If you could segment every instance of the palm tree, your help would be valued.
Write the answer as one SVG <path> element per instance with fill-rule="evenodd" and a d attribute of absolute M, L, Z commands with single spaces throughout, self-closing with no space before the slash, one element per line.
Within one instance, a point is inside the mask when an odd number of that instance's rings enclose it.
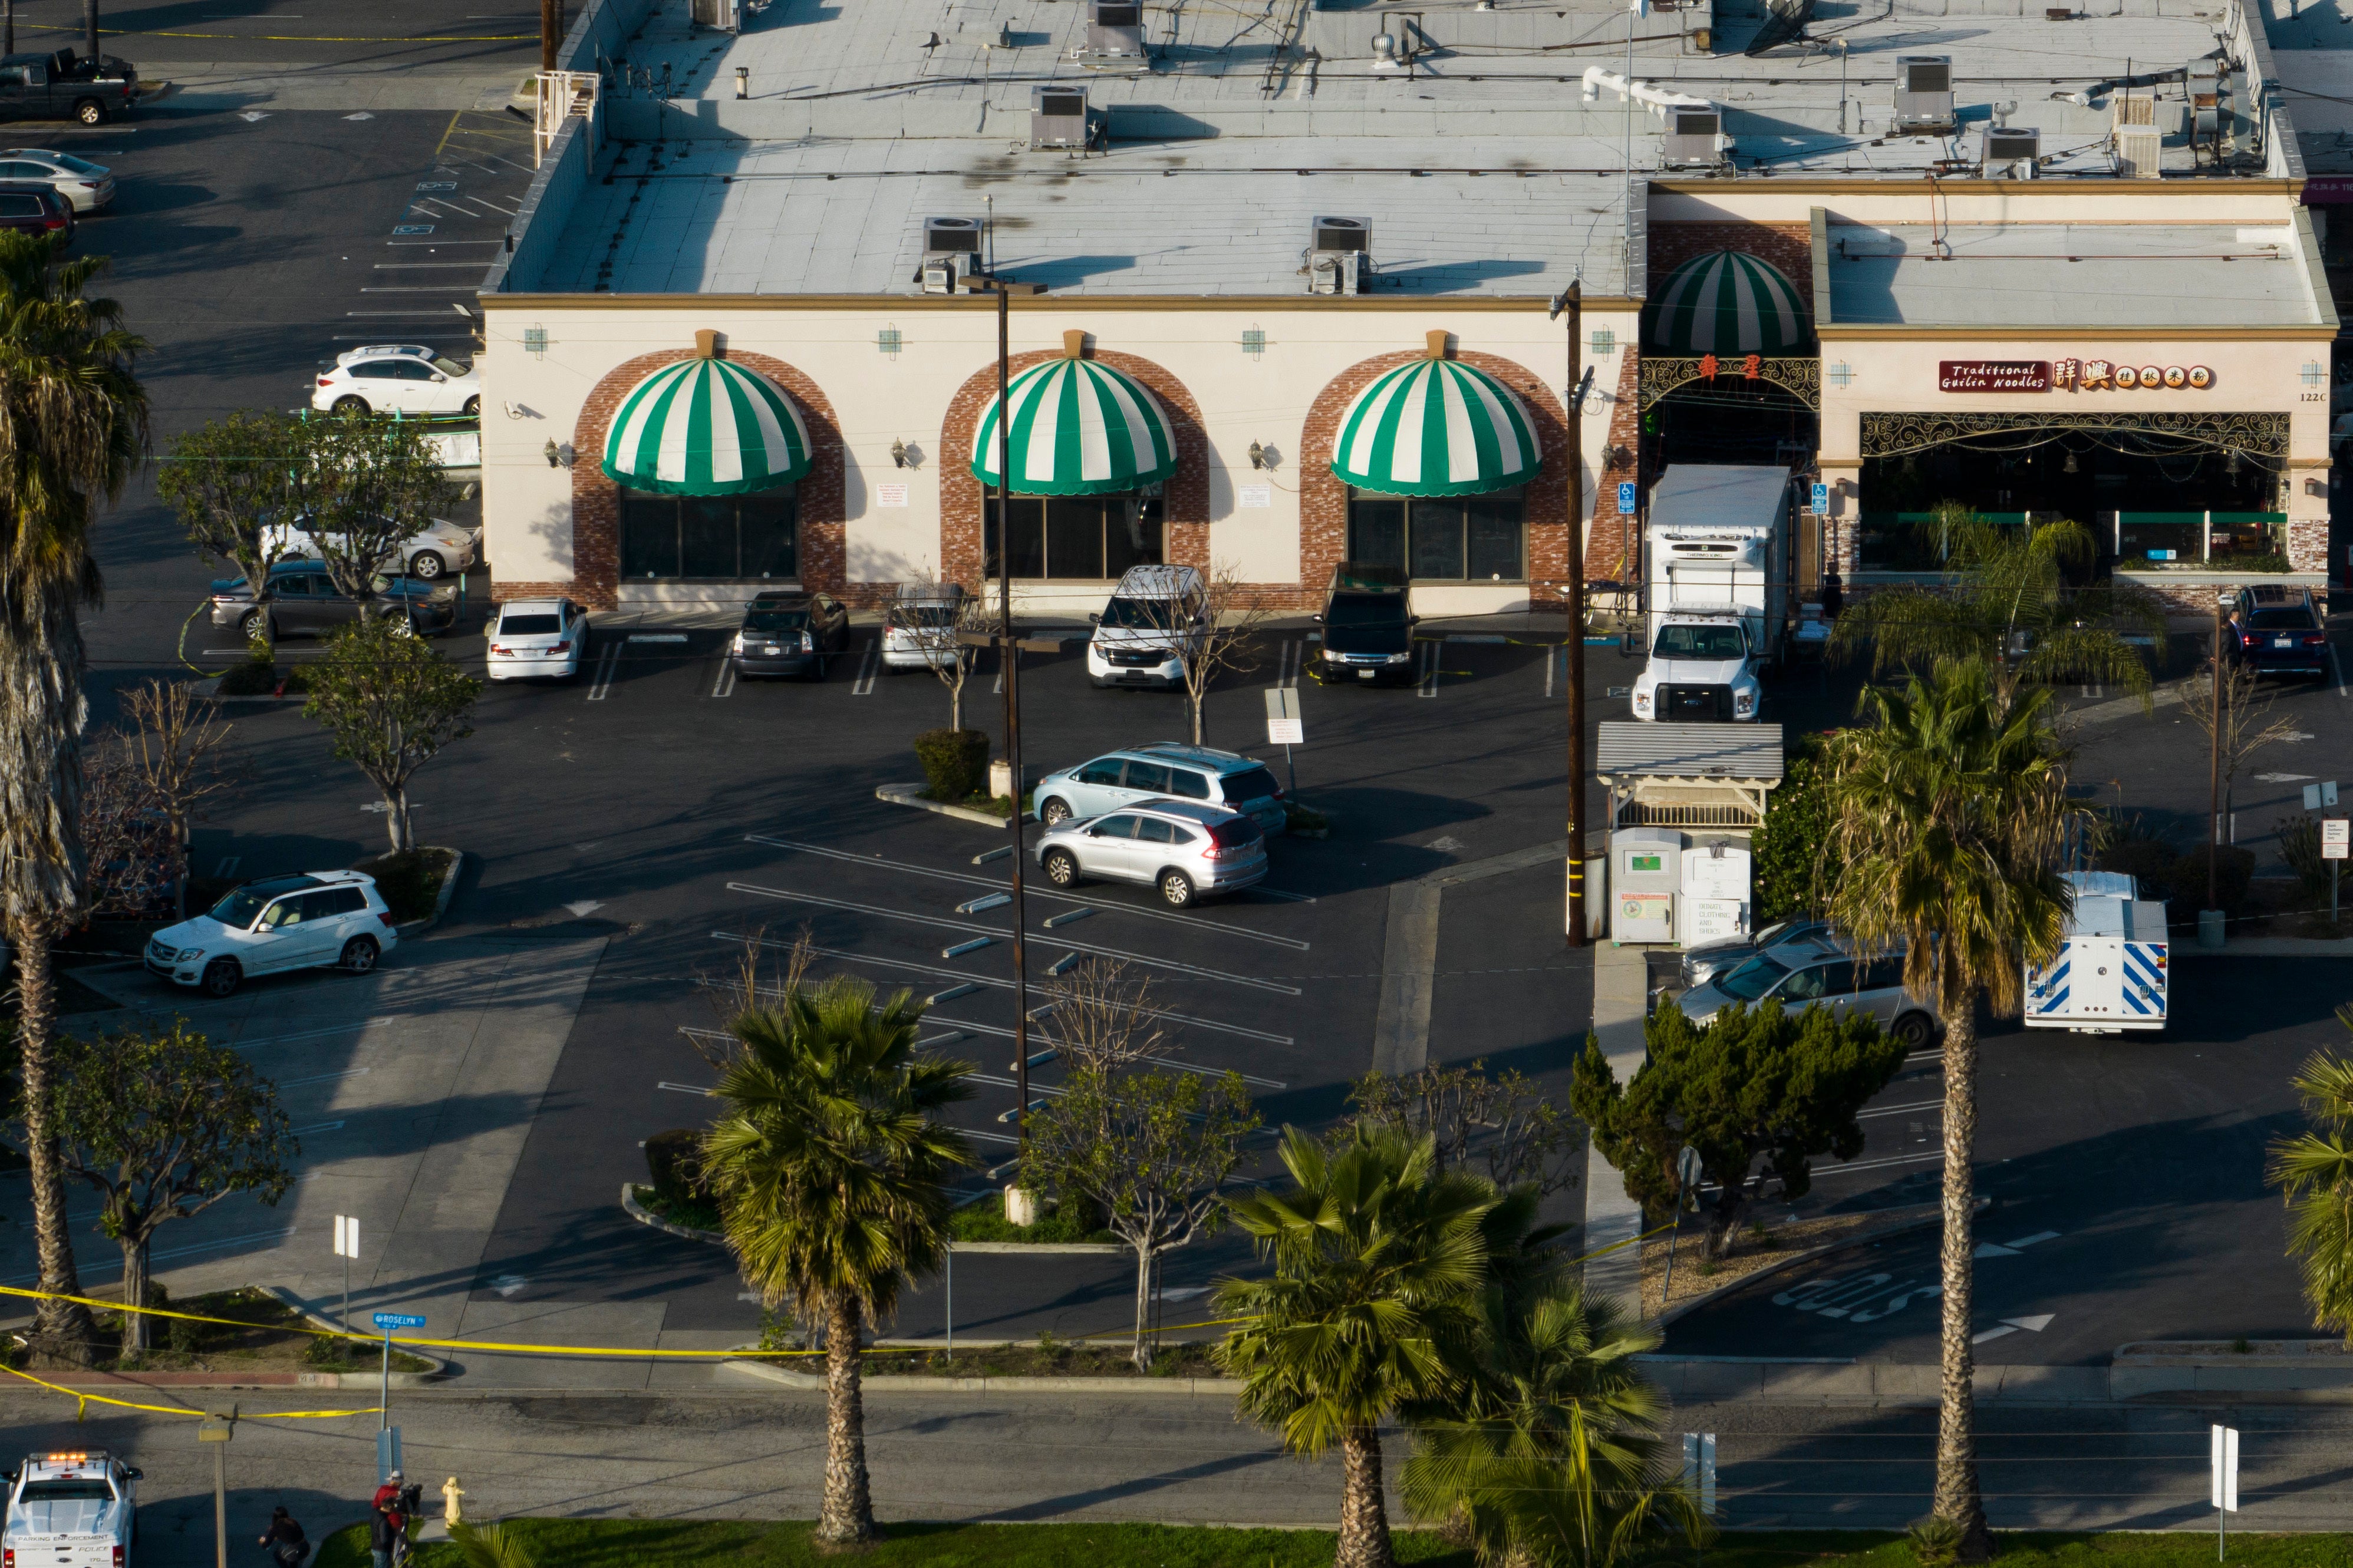
<path fill-rule="evenodd" d="M 18 1032 L 40 1287 L 54 1297 L 80 1294 L 67 1227 L 62 1169 L 47 1120 L 56 1002 L 49 945 L 79 913 L 84 891 L 79 740 L 85 716 L 78 608 L 100 600 L 102 584 L 90 542 L 100 501 L 116 500 L 147 445 L 147 400 L 130 366 L 144 342 L 122 329 L 116 301 L 84 297 L 83 289 L 108 264 L 103 257 L 66 260 L 48 240 L 0 233 L 0 918 L 16 950 Z M 86 1309 L 48 1299 L 37 1310 L 37 1343 L 51 1354 L 79 1360 L 97 1336 Z"/>
<path fill-rule="evenodd" d="M 2347 1130 L 2353 1125 L 2353 1062 L 2321 1052 L 2311 1057 L 2293 1082 L 2307 1112 L 2320 1128 L 2274 1142 L 2268 1180 L 2281 1188 L 2291 1213 L 2288 1251 L 2298 1258 L 2316 1327 L 2346 1331 L 2353 1343 L 2353 1146 L 2348 1146 Z M 2338 1009 L 2339 1020 L 2353 1029 L 2353 1006 Z"/>
<path fill-rule="evenodd" d="M 2022 688 L 2071 681 L 2116 684 L 2146 698 L 2152 681 L 2147 664 L 2128 637 L 2148 639 L 2162 649 L 2167 633 L 2166 606 L 2147 591 L 2126 581 L 2070 590 L 2065 582 L 2066 570 L 2091 564 L 2099 550 L 2091 530 L 2071 520 L 2013 527 L 1987 523 L 1964 505 L 1947 502 L 1936 509 L 1946 565 L 1957 580 L 1938 585 L 1901 584 L 1879 588 L 1849 609 L 1835 624 L 1833 649 L 1846 655 L 1870 643 L 1874 677 L 1950 659 L 1981 660 L 2006 700 Z"/>
<path fill-rule="evenodd" d="M 1944 1023 L 1942 1321 L 1942 1399 L 1934 1512 L 1962 1527 L 1968 1561 L 1990 1554 L 1974 1453 L 1971 1327 L 1973 1171 L 1978 1004 L 1982 996 L 1999 1013 L 2017 1006 L 2024 963 L 2045 963 L 2055 955 L 2072 896 L 2055 864 L 2071 817 L 2089 817 L 2090 806 L 2066 799 L 2066 753 L 2050 725 L 2048 688 L 2028 688 L 2005 698 L 1981 659 L 1940 661 L 1929 678 L 1866 692 L 1863 706 L 1871 723 L 1835 735 L 1828 750 L 1832 846 L 1845 870 L 1830 900 L 1832 918 L 1867 949 L 1904 951 L 1905 988 L 1934 1002 Z"/>
<path fill-rule="evenodd" d="M 1337 1445 L 1344 1459 L 1344 1489 L 1335 1568 L 1391 1568 L 1395 1562 L 1384 1496 L 1380 1422 L 1405 1403 L 1436 1398 L 1452 1380 L 1446 1348 L 1470 1333 L 1489 1256 L 1482 1222 L 1498 1202 L 1497 1191 L 1482 1176 L 1438 1171 L 1434 1141 L 1358 1124 L 1338 1134 L 1329 1148 L 1296 1128 L 1286 1129 L 1281 1155 L 1294 1184 L 1287 1193 L 1256 1192 L 1232 1203 L 1233 1216 L 1275 1263 L 1271 1278 L 1228 1280 L 1216 1298 L 1220 1315 L 1248 1320 L 1219 1346 L 1219 1361 L 1241 1384 L 1240 1414 L 1280 1434 L 1290 1451 L 1315 1458 Z"/>
<path fill-rule="evenodd" d="M 479 1527 L 461 1521 L 450 1525 L 449 1536 L 458 1548 L 464 1568 L 536 1568 L 535 1559 L 505 1522 Z"/>
<path fill-rule="evenodd" d="M 1533 1292 L 1490 1286 L 1471 1361 L 1451 1411 L 1430 1414 L 1415 1424 L 1419 1447 L 1403 1468 L 1403 1489 L 1408 1507 L 1423 1521 L 1459 1520 L 1482 1563 L 1514 1568 L 1607 1568 L 1671 1522 L 1697 1542 L 1705 1529 L 1657 1425 L 1666 1407 L 1659 1390 L 1638 1372 L 1633 1358 L 1658 1347 L 1662 1336 L 1607 1298 L 1588 1301 L 1577 1288 L 1553 1281 Z"/>
<path fill-rule="evenodd" d="M 727 1112 L 704 1136 L 703 1170 L 721 1204 L 727 1243 L 772 1310 L 790 1297 L 805 1321 L 824 1326 L 828 1381 L 828 1458 L 817 1541 L 837 1546 L 876 1540 L 864 1447 L 860 1359 L 862 1326 L 893 1311 L 902 1285 L 914 1273 L 935 1267 L 946 1244 L 949 1173 L 973 1162 L 966 1140 L 937 1119 L 945 1107 L 970 1097 L 968 1063 L 916 1056 L 914 1041 L 923 1007 L 904 991 L 878 1005 L 870 984 L 839 976 L 810 987 L 792 987 L 776 1008 L 749 1005 L 728 1022 L 738 1049 L 714 1090 Z"/>

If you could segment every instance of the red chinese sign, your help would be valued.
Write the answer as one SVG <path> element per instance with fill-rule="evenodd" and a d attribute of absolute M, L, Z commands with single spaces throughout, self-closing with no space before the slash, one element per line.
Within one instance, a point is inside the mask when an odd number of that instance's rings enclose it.
<path fill-rule="evenodd" d="M 2018 392 L 2038 393 L 2051 391 L 2052 382 L 2051 363 L 2040 361 L 1945 361 L 1939 363 L 1939 390 L 1947 392 L 1999 393 Z"/>

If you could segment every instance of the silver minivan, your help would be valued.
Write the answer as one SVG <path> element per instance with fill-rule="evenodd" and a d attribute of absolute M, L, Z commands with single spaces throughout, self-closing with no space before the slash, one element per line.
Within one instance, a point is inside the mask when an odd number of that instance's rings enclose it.
<path fill-rule="evenodd" d="M 1936 1039 L 1940 1024 L 1932 1004 L 1910 995 L 1903 986 L 1903 953 L 1862 957 L 1826 939 L 1791 943 L 1758 954 L 1676 997 L 1677 1005 L 1694 1024 L 1705 1025 L 1721 1009 L 1736 1002 L 1753 1006 L 1770 999 L 1793 1011 L 1825 1004 L 1843 1014 L 1866 1013 L 1909 1050 L 1923 1049 Z"/>

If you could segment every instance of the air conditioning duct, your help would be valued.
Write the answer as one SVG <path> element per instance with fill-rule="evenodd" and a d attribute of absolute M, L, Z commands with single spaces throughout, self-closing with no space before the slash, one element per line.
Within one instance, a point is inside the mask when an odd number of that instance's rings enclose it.
<path fill-rule="evenodd" d="M 1925 132 L 1948 133 L 1957 128 L 1950 58 L 1940 56 L 1899 56 L 1896 60 L 1896 79 L 1894 100 L 1894 128 L 1900 133 Z"/>
<path fill-rule="evenodd" d="M 2161 174 L 2163 131 L 2156 125 L 2119 124 L 2113 128 L 2116 177 L 2130 179 L 2158 179 Z"/>

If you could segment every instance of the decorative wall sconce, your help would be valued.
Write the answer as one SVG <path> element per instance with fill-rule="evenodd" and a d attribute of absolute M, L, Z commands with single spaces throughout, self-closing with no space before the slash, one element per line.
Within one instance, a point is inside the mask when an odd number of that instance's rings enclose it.
<path fill-rule="evenodd" d="M 571 468 L 575 459 L 575 450 L 570 444 L 559 444 L 552 438 L 544 445 L 543 453 L 551 468 Z"/>

